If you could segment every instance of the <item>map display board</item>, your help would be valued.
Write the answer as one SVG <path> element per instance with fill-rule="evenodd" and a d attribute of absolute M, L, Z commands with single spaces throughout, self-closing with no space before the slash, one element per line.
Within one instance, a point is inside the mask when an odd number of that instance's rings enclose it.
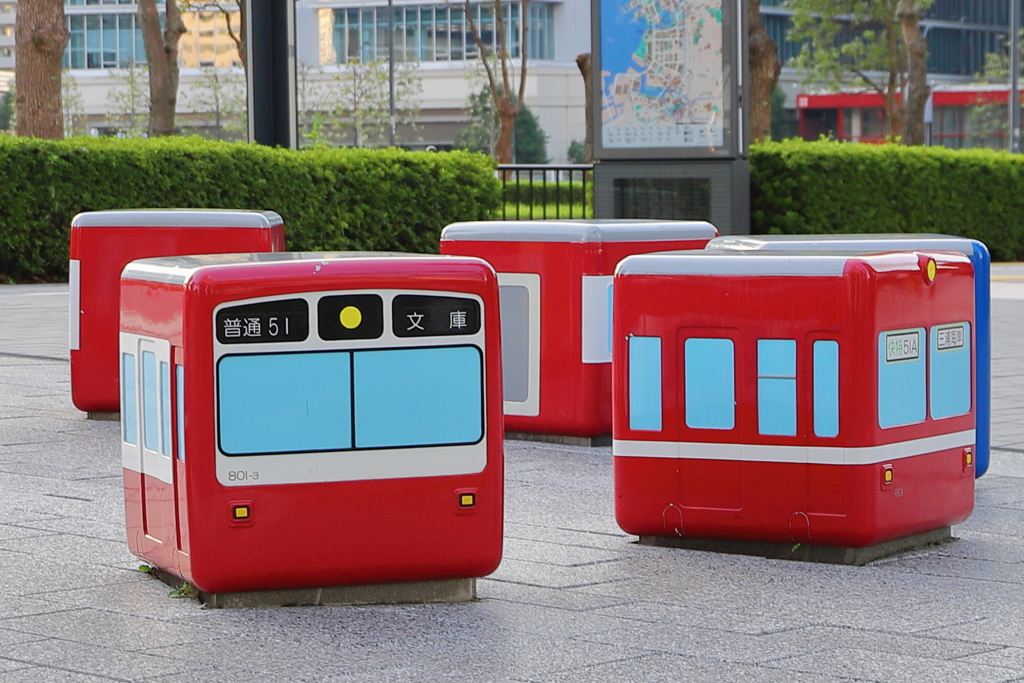
<path fill-rule="evenodd" d="M 595 97 L 599 99 L 600 127 L 595 146 L 598 158 L 720 157 L 737 155 L 734 131 L 738 128 L 736 100 L 738 92 L 737 26 L 738 22 L 735 0 L 596 0 L 595 26 Z"/>

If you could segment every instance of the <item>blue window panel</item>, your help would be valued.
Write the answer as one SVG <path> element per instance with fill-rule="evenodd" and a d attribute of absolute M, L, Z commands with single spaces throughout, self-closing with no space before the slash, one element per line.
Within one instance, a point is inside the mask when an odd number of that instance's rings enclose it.
<path fill-rule="evenodd" d="M 796 340 L 778 339 L 759 339 L 757 343 L 757 353 L 758 377 L 771 377 L 796 378 Z"/>
<path fill-rule="evenodd" d="M 795 436 L 797 427 L 796 410 L 796 380 L 780 378 L 759 378 L 757 383 L 758 397 L 758 432 L 763 435 Z"/>
<path fill-rule="evenodd" d="M 346 352 L 323 352 L 225 356 L 218 362 L 217 381 L 219 440 L 221 451 L 229 455 L 343 450 L 351 448 L 351 383 L 350 354 Z"/>
<path fill-rule="evenodd" d="M 134 355 L 129 353 L 122 353 L 122 372 L 123 382 L 121 402 L 121 412 L 123 431 L 123 440 L 130 445 L 138 445 L 137 405 L 136 360 Z"/>
<path fill-rule="evenodd" d="M 838 436 L 839 430 L 839 342 L 828 340 L 820 340 L 813 343 L 813 392 L 814 432 L 816 436 L 829 438 Z"/>
<path fill-rule="evenodd" d="M 607 288 L 607 309 L 608 313 L 607 318 L 607 342 L 608 354 L 611 355 L 613 351 L 613 296 L 614 292 L 613 287 L 613 283 L 610 283 Z"/>
<path fill-rule="evenodd" d="M 160 361 L 161 381 L 161 433 L 162 437 L 161 446 L 161 453 L 167 456 L 171 456 L 171 407 L 170 374 L 169 363 Z"/>
<path fill-rule="evenodd" d="M 686 425 L 691 428 L 720 429 L 727 430 L 735 427 L 734 346 L 733 340 L 712 338 L 689 338 L 684 345 L 685 399 Z"/>
<path fill-rule="evenodd" d="M 650 337 L 630 336 L 629 341 L 629 388 L 629 429 L 634 430 L 660 431 L 662 427 L 662 374 L 661 341 L 660 337 Z"/>
<path fill-rule="evenodd" d="M 183 462 L 185 459 L 185 442 L 184 421 L 185 417 L 184 408 L 184 367 L 181 365 L 176 365 L 176 411 L 177 433 L 177 458 Z"/>
<path fill-rule="evenodd" d="M 931 354 L 929 392 L 931 416 L 933 420 L 969 413 L 971 408 L 971 325 L 965 322 L 960 325 L 946 325 L 930 328 L 930 344 Z M 962 346 L 939 350 L 938 346 L 940 329 L 948 336 L 951 331 L 958 336 Z"/>
<path fill-rule="evenodd" d="M 458 346 L 411 349 L 391 349 L 354 352 L 355 444 L 357 448 L 378 448 L 477 443 L 483 436 L 482 352 L 476 346 Z"/>
<path fill-rule="evenodd" d="M 879 335 L 878 348 L 878 421 L 881 429 L 920 423 L 926 418 L 926 358 L 927 352 L 924 327 L 915 330 L 888 332 L 883 332 Z M 886 335 L 903 335 L 916 333 L 917 357 L 910 359 L 887 360 L 886 351 Z"/>
<path fill-rule="evenodd" d="M 797 427 L 796 408 L 796 340 L 778 339 L 762 339 L 757 341 L 758 389 L 758 431 L 763 435 L 795 436 Z"/>
<path fill-rule="evenodd" d="M 142 359 L 143 389 L 142 393 L 143 409 L 143 442 L 146 449 L 156 452 L 159 448 L 159 414 L 157 376 L 157 365 L 155 353 L 143 350 Z"/>

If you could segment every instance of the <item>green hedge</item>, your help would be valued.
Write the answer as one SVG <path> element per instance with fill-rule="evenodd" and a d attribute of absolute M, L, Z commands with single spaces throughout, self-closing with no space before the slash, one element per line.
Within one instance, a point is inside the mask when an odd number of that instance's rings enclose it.
<path fill-rule="evenodd" d="M 451 221 L 489 219 L 501 204 L 501 188 L 493 173 L 493 162 L 486 156 L 463 152 L 431 153 L 384 150 L 328 149 L 299 152 L 253 145 L 215 142 L 194 138 L 131 140 L 80 138 L 56 141 L 0 136 L 0 274 L 15 280 L 31 276 L 66 277 L 69 228 L 72 216 L 83 211 L 137 208 L 227 208 L 277 211 L 284 219 L 289 250 L 381 250 L 437 252 L 439 231 Z"/>
<path fill-rule="evenodd" d="M 854 145 L 849 143 L 789 141 L 756 145 L 751 150 L 752 232 L 759 234 L 884 233 L 944 233 L 974 238 L 986 243 L 994 260 L 1019 260 L 1024 258 L 1024 156 L 988 150 L 955 150 L 891 145 Z"/>
<path fill-rule="evenodd" d="M 134 208 L 240 208 L 277 211 L 286 219 L 288 248 L 295 250 L 391 250 L 434 253 L 440 228 L 456 220 L 482 220 L 498 215 L 503 195 L 490 158 L 465 152 L 431 154 L 386 150 L 327 149 L 301 152 L 188 138 L 133 140 L 78 138 L 54 142 L 0 136 L 0 275 L 13 279 L 66 276 L 68 233 L 71 218 L 80 211 Z M 987 244 L 995 260 L 1024 260 L 1024 158 L 1003 152 L 793 141 L 755 145 L 751 151 L 752 230 L 759 234 L 936 232 L 977 238 Z"/>

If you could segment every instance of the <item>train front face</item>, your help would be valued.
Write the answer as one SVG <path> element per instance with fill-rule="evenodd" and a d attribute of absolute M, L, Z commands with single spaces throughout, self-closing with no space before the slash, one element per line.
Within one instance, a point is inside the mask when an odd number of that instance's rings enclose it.
<path fill-rule="evenodd" d="M 500 354 L 496 279 L 490 266 L 476 259 L 380 256 L 287 254 L 254 262 L 213 264 L 195 268 L 183 283 L 182 351 L 184 474 L 176 483 L 183 557 L 176 572 L 206 592 L 233 592 L 477 577 L 493 572 L 501 558 L 503 477 Z"/>

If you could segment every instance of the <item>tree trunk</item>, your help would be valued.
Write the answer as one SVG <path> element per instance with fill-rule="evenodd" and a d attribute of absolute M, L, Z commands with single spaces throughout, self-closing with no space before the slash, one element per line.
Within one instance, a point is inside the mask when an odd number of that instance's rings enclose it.
<path fill-rule="evenodd" d="M 63 139 L 63 128 L 61 87 L 62 57 L 69 36 L 64 13 L 64 0 L 22 0 L 18 3 L 16 21 L 17 48 L 16 59 L 16 79 L 17 135 L 50 139 Z"/>
<path fill-rule="evenodd" d="M 576 62 L 583 77 L 585 90 L 585 150 L 584 163 L 591 163 L 593 160 L 593 142 L 594 138 L 593 115 L 592 86 L 592 57 L 591 53 L 585 53 L 577 56 Z"/>
<path fill-rule="evenodd" d="M 771 136 L 771 98 L 777 84 L 781 71 L 781 65 L 778 55 L 778 45 L 764 29 L 760 16 L 760 0 L 749 0 L 748 7 L 749 70 L 750 76 L 749 96 L 750 100 L 749 109 L 752 141 L 770 140 Z"/>
<path fill-rule="evenodd" d="M 495 148 L 495 159 L 500 164 L 508 164 L 513 162 L 515 120 L 523 105 L 527 73 L 528 17 L 529 0 L 521 0 L 520 9 L 520 68 L 517 94 L 513 94 L 510 72 L 512 59 L 508 52 L 502 0 L 493 0 L 493 12 L 497 42 L 497 65 L 500 69 L 500 82 L 494 69 L 487 58 L 489 54 L 488 46 L 483 42 L 474 20 L 474 11 L 470 0 L 465 0 L 463 10 L 470 29 L 481 56 L 481 61 L 485 69 L 488 86 L 498 117 L 499 130 Z"/>
<path fill-rule="evenodd" d="M 246 5 L 245 0 L 238 0 L 237 4 L 240 18 L 240 27 L 237 34 L 233 28 L 231 21 L 231 13 L 229 9 L 219 4 L 216 5 L 217 9 L 221 11 L 225 19 L 228 33 L 235 44 L 243 70 L 247 71 L 246 38 Z"/>
<path fill-rule="evenodd" d="M 897 20 L 896 11 L 897 7 L 893 6 L 893 12 L 888 15 L 885 22 L 889 70 L 886 88 L 884 93 L 887 135 L 891 139 L 901 139 L 904 133 L 904 111 L 902 103 L 898 99 L 901 95 L 903 82 L 902 75 L 904 66 L 895 24 Z"/>
<path fill-rule="evenodd" d="M 898 91 L 894 88 L 892 88 L 884 94 L 884 104 L 887 128 L 887 137 L 901 139 L 904 134 L 905 122 L 903 106 L 898 97 Z"/>
<path fill-rule="evenodd" d="M 149 136 L 162 136 L 174 134 L 176 103 L 179 77 L 178 58 L 178 46 L 181 35 L 185 32 L 177 2 L 170 0 L 166 1 L 165 29 L 161 32 L 156 0 L 138 0 L 138 12 L 148 64 L 150 93 L 150 111 Z"/>
<path fill-rule="evenodd" d="M 913 0 L 900 0 L 898 14 L 907 56 L 907 68 L 908 76 L 906 94 L 904 105 L 904 128 L 901 143 L 907 145 L 923 145 L 925 140 L 924 112 L 931 89 L 926 82 L 927 43 L 920 29 L 921 7 Z"/>
<path fill-rule="evenodd" d="M 519 108 L 512 105 L 507 95 L 496 102 L 498 114 L 499 126 L 498 136 L 495 146 L 495 158 L 499 164 L 508 164 L 514 162 L 514 136 L 515 122 Z"/>

